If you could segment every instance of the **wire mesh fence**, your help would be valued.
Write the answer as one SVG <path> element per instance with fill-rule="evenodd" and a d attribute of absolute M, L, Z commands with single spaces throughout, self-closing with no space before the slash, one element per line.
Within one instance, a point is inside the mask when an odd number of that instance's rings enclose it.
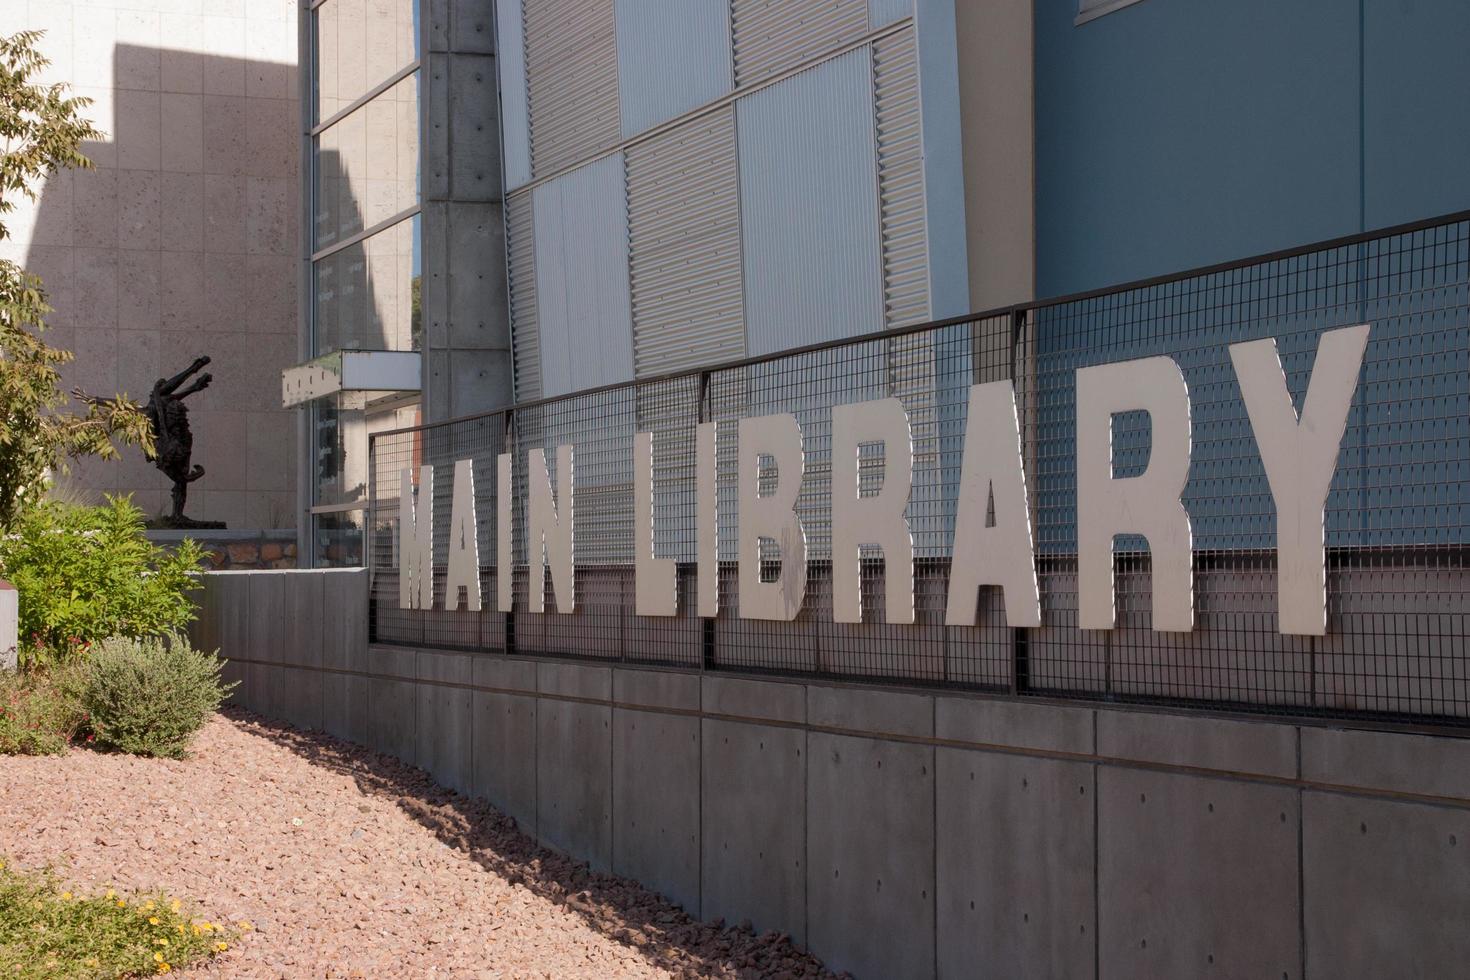
<path fill-rule="evenodd" d="M 1062 697 L 1147 701 L 1275 713 L 1451 724 L 1470 721 L 1466 540 L 1470 503 L 1470 217 L 1457 217 L 1170 279 L 658 378 L 373 437 L 370 529 L 372 636 L 378 642 L 977 689 Z M 1114 539 L 1115 629 L 1079 629 L 1077 370 L 1162 355 L 1177 363 L 1189 392 L 1190 464 L 1182 501 L 1192 524 L 1194 629 L 1165 633 L 1153 629 L 1152 554 L 1144 537 L 1124 534 Z M 1230 344 L 1273 338 L 1295 409 L 1301 412 L 1323 332 L 1360 323 L 1371 327 L 1325 507 L 1327 629 L 1323 636 L 1282 634 L 1277 605 L 1276 505 L 1229 352 Z M 975 626 L 945 625 L 970 386 L 1008 379 L 1015 391 L 1041 601 L 1040 627 L 1012 627 L 998 589 L 983 588 Z M 862 623 L 834 622 L 832 538 L 833 407 L 892 397 L 903 403 L 912 435 L 912 482 L 905 514 L 914 545 L 913 623 L 887 622 L 884 554 L 864 544 L 858 554 Z M 806 541 L 806 591 L 791 622 L 743 618 L 740 611 L 739 421 L 779 413 L 794 415 L 801 431 L 802 472 L 789 474 L 762 457 L 755 474 L 762 493 L 799 477 L 795 507 Z M 557 447 L 573 446 L 574 609 L 527 543 L 530 480 L 563 486 Z M 652 433 L 652 552 L 676 563 L 677 615 L 653 618 L 635 614 L 635 434 Z M 471 461 L 483 609 L 469 612 L 445 588 L 454 463 Z M 698 616 L 696 427 L 714 422 L 719 614 Z M 399 535 L 405 470 L 420 512 L 433 513 L 434 608 L 401 609 Z M 1112 476 L 1137 476 L 1150 464 L 1153 418 L 1131 410 L 1111 418 Z M 497 561 L 497 456 L 511 458 L 512 562 L 503 570 Z M 891 479 L 882 442 L 858 446 L 857 494 L 872 495 Z M 763 581 L 778 575 L 784 555 L 769 541 L 759 551 Z M 545 577 L 546 612 L 531 612 L 532 574 Z M 512 576 L 514 608 L 498 610 L 499 575 Z M 532 472 L 531 450 L 544 450 L 547 470 Z"/>

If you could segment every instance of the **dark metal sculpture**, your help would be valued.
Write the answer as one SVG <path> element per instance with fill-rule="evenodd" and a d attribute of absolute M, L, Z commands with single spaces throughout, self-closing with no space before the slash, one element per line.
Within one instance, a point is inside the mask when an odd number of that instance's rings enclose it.
<path fill-rule="evenodd" d="M 188 410 L 184 403 L 185 398 L 208 387 L 213 375 L 203 374 L 187 387 L 180 390 L 181 385 L 210 362 L 210 357 L 198 357 L 188 368 L 169 378 L 160 378 L 154 385 L 144 411 L 153 429 L 155 449 L 149 458 L 173 483 L 171 524 L 178 526 L 194 525 L 184 515 L 188 485 L 204 475 L 204 468 L 196 464 L 191 466 L 192 436 L 188 421 Z"/>

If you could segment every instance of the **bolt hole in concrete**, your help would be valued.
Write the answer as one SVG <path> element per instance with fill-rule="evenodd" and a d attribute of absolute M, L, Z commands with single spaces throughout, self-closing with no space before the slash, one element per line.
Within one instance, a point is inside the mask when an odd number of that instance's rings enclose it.
<path fill-rule="evenodd" d="M 1207 805 L 1209 812 L 1213 813 L 1215 808 L 1212 802 Z"/>
<path fill-rule="evenodd" d="M 1450 835 L 1449 842 L 1451 846 L 1457 846 L 1457 837 L 1454 835 Z"/>
<path fill-rule="evenodd" d="M 1029 923 L 1029 913 L 1023 913 L 1023 922 Z"/>
<path fill-rule="evenodd" d="M 1144 794 L 1140 794 L 1140 802 L 1142 803 L 1146 803 L 1146 795 Z"/>
<path fill-rule="evenodd" d="M 1366 823 L 1360 823 L 1360 830 L 1362 834 L 1367 834 L 1368 830 Z"/>
<path fill-rule="evenodd" d="M 1210 965 L 1214 963 L 1214 958 L 1212 953 L 1207 956 L 1207 961 Z"/>

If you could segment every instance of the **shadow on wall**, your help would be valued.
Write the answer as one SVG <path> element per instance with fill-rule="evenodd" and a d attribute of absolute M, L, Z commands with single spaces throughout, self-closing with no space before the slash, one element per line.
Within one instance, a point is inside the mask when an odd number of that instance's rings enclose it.
<path fill-rule="evenodd" d="M 38 202 L 15 222 L 14 258 L 44 280 L 53 308 L 47 342 L 75 352 L 77 360 L 64 371 L 65 386 L 145 400 L 155 380 L 179 371 L 198 355 L 211 356 L 212 387 L 189 400 L 195 460 L 207 473 L 190 491 L 188 511 L 193 518 L 225 521 L 233 528 L 295 527 L 296 418 L 280 406 L 280 370 L 297 362 L 298 258 L 300 252 L 299 109 L 295 64 L 117 43 L 112 49 L 112 87 L 76 84 L 77 93 L 95 100 L 89 112 L 108 138 L 82 145 L 96 170 L 60 172 L 45 184 Z M 74 469 L 67 486 L 86 498 L 129 492 L 147 513 L 160 513 L 168 507 L 168 480 L 130 447 L 121 462 L 90 461 Z M 67 36 L 63 30 L 40 43 L 62 74 Z M 82 77 L 82 51 L 76 50 L 74 76 Z M 80 46 L 82 11 L 76 13 Z"/>
<path fill-rule="evenodd" d="M 818 961 L 794 948 L 786 936 L 773 932 L 755 935 L 746 924 L 727 928 L 723 922 L 703 924 L 638 883 L 589 869 L 587 864 L 537 844 L 509 818 L 486 803 L 437 785 L 427 773 L 390 757 L 316 733 L 302 732 L 235 707 L 222 712 L 246 731 L 286 747 L 313 764 L 353 778 L 363 795 L 393 799 L 401 810 L 434 834 L 444 845 L 467 855 L 486 871 L 574 911 L 596 932 L 640 952 L 649 962 L 678 976 L 720 977 L 751 976 L 832 977 Z"/>

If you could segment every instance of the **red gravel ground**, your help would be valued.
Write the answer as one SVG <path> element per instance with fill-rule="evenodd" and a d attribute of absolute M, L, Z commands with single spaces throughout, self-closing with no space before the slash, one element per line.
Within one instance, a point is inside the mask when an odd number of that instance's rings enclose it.
<path fill-rule="evenodd" d="M 187 761 L 151 760 L 76 750 L 64 757 L 0 757 L 0 850 L 22 867 L 54 866 L 64 879 L 85 889 L 162 890 L 199 903 L 203 917 L 255 925 L 229 952 L 185 975 L 201 977 L 359 977 L 807 977 L 832 975 L 781 936 L 699 922 L 639 885 L 604 874 L 538 846 L 495 809 L 437 786 L 421 770 L 323 735 L 299 732 L 231 709 L 208 722 Z"/>

